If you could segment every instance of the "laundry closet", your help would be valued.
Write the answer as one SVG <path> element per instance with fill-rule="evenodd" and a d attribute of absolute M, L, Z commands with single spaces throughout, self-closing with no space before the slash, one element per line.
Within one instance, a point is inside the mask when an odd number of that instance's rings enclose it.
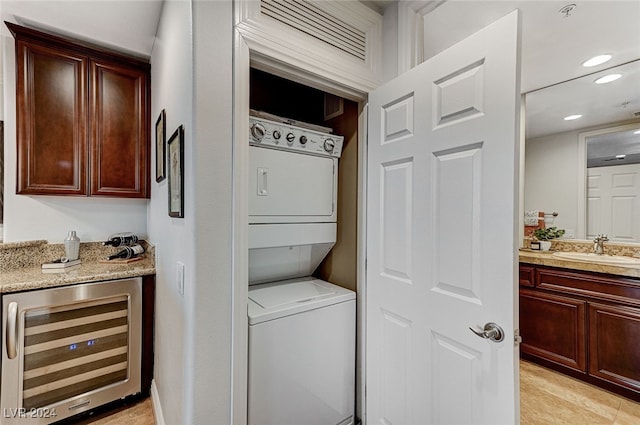
<path fill-rule="evenodd" d="M 250 78 L 249 198 L 248 381 L 248 424 L 280 424 L 295 423 L 348 425 L 355 423 L 357 237 L 358 167 L 358 104 L 256 69 L 251 69 Z"/>
<path fill-rule="evenodd" d="M 288 0 L 239 0 L 236 17 L 237 42 L 235 56 L 235 131 L 242 141 L 236 152 L 236 178 L 239 183 L 236 213 L 237 224 L 247 219 L 247 239 L 242 228 L 238 229 L 236 259 L 238 279 L 234 286 L 237 325 L 234 375 L 238 377 L 235 408 L 239 418 L 246 412 L 248 425 L 283 424 L 350 425 L 360 418 L 364 391 L 361 377 L 363 309 L 360 304 L 363 294 L 364 253 L 363 174 L 363 139 L 358 132 L 366 115 L 362 109 L 368 93 L 380 84 L 382 73 L 382 15 L 359 2 L 328 1 L 318 2 L 292 2 Z"/>
<path fill-rule="evenodd" d="M 314 276 L 356 292 L 357 271 L 358 157 L 358 104 L 352 101 L 252 68 L 250 76 L 250 109 L 256 111 L 262 111 L 278 116 L 302 122 L 331 128 L 334 134 L 344 137 L 341 154 L 338 161 L 337 204 L 337 232 L 336 243 L 314 273 Z M 296 179 L 308 179 L 310 176 L 290 176 Z M 325 109 L 330 109 L 326 112 L 331 118 L 325 121 Z"/>

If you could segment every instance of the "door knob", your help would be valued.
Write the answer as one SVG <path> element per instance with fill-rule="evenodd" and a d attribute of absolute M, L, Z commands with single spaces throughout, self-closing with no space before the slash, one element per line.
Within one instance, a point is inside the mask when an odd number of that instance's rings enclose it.
<path fill-rule="evenodd" d="M 482 338 L 490 340 L 494 342 L 500 342 L 504 340 L 504 332 L 502 328 L 498 325 L 492 322 L 484 324 L 484 329 L 480 330 L 470 327 L 469 329 Z"/>

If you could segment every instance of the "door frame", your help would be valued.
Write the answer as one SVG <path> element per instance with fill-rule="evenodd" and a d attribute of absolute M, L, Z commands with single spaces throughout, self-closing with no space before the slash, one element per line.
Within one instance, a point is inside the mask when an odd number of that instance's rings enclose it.
<path fill-rule="evenodd" d="M 247 399 L 248 323 L 246 306 L 248 294 L 248 207 L 249 190 L 248 177 L 246 171 L 249 167 L 249 144 L 242 141 L 249 140 L 249 92 L 250 68 L 253 67 L 281 77 L 300 82 L 300 77 L 306 75 L 310 78 L 304 80 L 304 84 L 357 102 L 359 115 L 358 120 L 358 191 L 357 208 L 359 212 L 357 224 L 357 287 L 356 296 L 357 314 L 356 405 L 356 416 L 361 417 L 364 410 L 364 393 L 365 383 L 363 374 L 366 358 L 364 351 L 366 318 L 364 309 L 366 285 L 364 278 L 366 266 L 366 212 L 363 207 L 366 203 L 366 115 L 367 111 L 366 94 L 354 99 L 353 92 L 341 91 L 341 86 L 329 80 L 324 80 L 322 86 L 311 84 L 319 77 L 307 74 L 304 70 L 278 64 L 274 68 L 268 58 L 259 54 L 250 47 L 236 29 L 234 51 L 233 126 L 234 130 L 233 151 L 233 182 L 234 224 L 233 268 L 234 272 L 232 306 L 233 315 L 232 320 L 232 423 L 245 424 L 247 420 Z"/>
<path fill-rule="evenodd" d="M 364 308 L 366 284 L 364 280 L 365 273 L 366 239 L 365 229 L 366 213 L 363 207 L 366 203 L 366 104 L 368 92 L 362 91 L 375 88 L 367 78 L 352 82 L 352 86 L 331 78 L 337 74 L 329 73 L 322 75 L 308 71 L 316 66 L 310 57 L 296 56 L 284 63 L 272 58 L 273 48 L 252 31 L 261 25 L 245 17 L 253 10 L 246 6 L 247 2 L 237 2 L 241 5 L 235 11 L 233 77 L 233 183 L 233 273 L 231 333 L 232 389 L 231 424 L 247 424 L 248 334 L 247 303 L 248 291 L 248 221 L 249 177 L 246 172 L 249 168 L 249 144 L 243 141 L 249 140 L 249 100 L 250 68 L 255 68 L 354 101 L 358 103 L 358 192 L 357 207 L 359 211 L 357 229 L 357 284 L 356 301 L 357 305 L 356 402 L 355 415 L 362 418 L 365 400 L 364 393 L 365 383 L 363 374 L 366 357 L 364 351 L 365 325 Z"/>

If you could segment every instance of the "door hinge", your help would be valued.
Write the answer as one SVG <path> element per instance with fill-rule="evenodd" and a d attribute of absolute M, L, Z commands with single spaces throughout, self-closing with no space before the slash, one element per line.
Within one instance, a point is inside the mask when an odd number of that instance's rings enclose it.
<path fill-rule="evenodd" d="M 521 337 L 519 329 L 515 329 L 514 332 L 514 345 L 520 345 L 522 342 L 522 337 Z"/>

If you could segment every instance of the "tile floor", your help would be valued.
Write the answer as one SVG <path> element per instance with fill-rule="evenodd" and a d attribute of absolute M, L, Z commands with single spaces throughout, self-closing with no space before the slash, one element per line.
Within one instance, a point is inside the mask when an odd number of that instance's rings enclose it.
<path fill-rule="evenodd" d="M 640 425 L 640 404 L 570 377 L 558 373 L 526 361 L 521 361 L 520 365 L 521 415 L 521 425 Z"/>
<path fill-rule="evenodd" d="M 521 399 L 521 425 L 640 425 L 640 404 L 593 386 L 526 361 L 520 362 Z M 151 400 L 147 398 L 131 406 L 83 420 L 76 425 L 155 425 Z"/>

